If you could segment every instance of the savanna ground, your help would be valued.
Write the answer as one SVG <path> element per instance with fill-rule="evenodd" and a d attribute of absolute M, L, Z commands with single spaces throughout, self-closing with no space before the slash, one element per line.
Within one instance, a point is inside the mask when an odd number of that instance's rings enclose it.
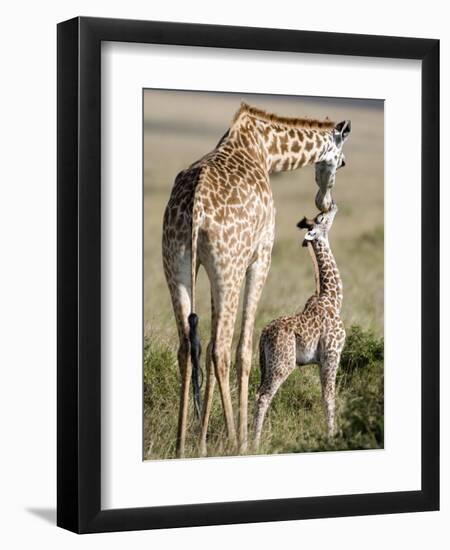
<path fill-rule="evenodd" d="M 147 90 L 144 96 L 144 459 L 174 458 L 178 414 L 179 374 L 176 357 L 178 341 L 169 295 L 163 273 L 161 255 L 162 215 L 176 174 L 214 147 L 227 128 L 241 100 L 284 116 L 305 116 L 335 120 L 352 119 L 352 133 L 345 147 L 346 167 L 338 172 L 334 195 L 339 211 L 330 234 L 330 240 L 344 283 L 344 302 L 342 314 L 347 331 L 347 340 L 338 375 L 337 390 L 337 435 L 332 442 L 326 440 L 321 405 L 318 367 L 313 365 L 296 369 L 278 392 L 266 417 L 260 449 L 261 454 L 314 451 L 382 448 L 384 439 L 383 330 L 384 277 L 383 104 L 379 101 L 344 100 L 238 94 L 220 94 Z M 271 181 L 277 213 L 275 240 L 270 271 L 259 306 L 255 327 L 254 351 L 263 325 L 278 316 L 297 312 L 314 291 L 314 277 L 310 258 L 306 249 L 301 247 L 302 235 L 295 226 L 300 217 L 315 215 L 314 197 L 316 190 L 313 167 L 307 167 L 297 171 L 273 175 Z M 228 454 L 221 402 L 216 388 L 208 440 L 208 454 L 212 456 Z M 208 279 L 201 268 L 197 284 L 196 311 L 200 318 L 200 336 L 204 350 L 209 340 L 210 297 Z M 197 456 L 198 424 L 191 409 L 186 456 Z M 249 416 L 251 422 L 256 388 L 259 383 L 259 366 L 254 353 L 249 394 Z M 233 363 L 231 371 L 232 396 L 237 413 L 237 382 L 236 369 Z M 239 316 L 233 349 L 234 354 L 240 326 Z"/>

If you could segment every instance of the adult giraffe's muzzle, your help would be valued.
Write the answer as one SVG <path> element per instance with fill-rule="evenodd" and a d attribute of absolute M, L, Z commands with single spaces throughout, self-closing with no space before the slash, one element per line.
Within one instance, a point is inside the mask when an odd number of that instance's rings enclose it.
<path fill-rule="evenodd" d="M 324 193 L 319 189 L 315 197 L 315 205 L 321 212 L 325 213 L 329 211 L 333 202 L 331 193 L 331 189 L 329 189 Z"/>

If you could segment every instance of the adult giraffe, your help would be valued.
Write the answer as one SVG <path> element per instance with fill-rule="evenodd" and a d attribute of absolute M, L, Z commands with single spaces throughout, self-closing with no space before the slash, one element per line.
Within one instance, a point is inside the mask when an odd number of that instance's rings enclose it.
<path fill-rule="evenodd" d="M 198 382 L 199 345 L 196 331 L 198 318 L 195 314 L 195 280 L 200 263 L 205 268 L 211 285 L 211 338 L 206 351 L 206 387 L 202 415 L 200 451 L 206 455 L 206 436 L 216 377 L 219 385 L 229 440 L 236 447 L 237 442 L 229 384 L 232 340 L 241 287 L 245 277 L 245 286 L 241 332 L 237 350 L 237 360 L 239 380 L 239 451 L 244 452 L 247 446 L 248 379 L 251 366 L 253 330 L 257 306 L 269 268 L 274 237 L 275 212 L 269 178 L 272 172 L 292 170 L 315 163 L 315 178 L 319 189 L 316 195 L 316 206 L 322 211 L 327 211 L 331 204 L 331 189 L 334 185 L 336 170 L 345 164 L 342 147 L 350 132 L 350 121 L 344 121 L 336 125 L 330 121 L 279 117 L 243 103 L 235 115 L 231 125 L 214 150 L 177 175 L 164 215 L 162 244 L 164 271 L 170 292 L 179 335 L 178 361 L 181 377 L 180 403 L 177 442 L 177 456 L 184 456 L 190 381 L 192 376 L 194 389 L 194 401 L 199 415 L 200 401 Z"/>

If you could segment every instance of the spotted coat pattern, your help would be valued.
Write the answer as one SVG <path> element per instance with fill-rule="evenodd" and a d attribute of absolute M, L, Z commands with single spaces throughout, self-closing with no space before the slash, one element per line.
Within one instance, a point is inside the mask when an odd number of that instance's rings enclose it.
<path fill-rule="evenodd" d="M 209 278 L 211 290 L 211 338 L 206 350 L 206 387 L 203 405 L 200 451 L 206 455 L 206 438 L 214 388 L 217 379 L 221 396 L 229 441 L 232 446 L 238 445 L 231 400 L 229 380 L 232 341 L 241 287 L 245 283 L 241 332 L 236 354 L 239 383 L 239 450 L 244 451 L 247 445 L 247 419 L 248 381 L 251 362 L 253 329 L 257 306 L 269 268 L 274 235 L 275 212 L 269 178 L 272 172 L 296 169 L 311 163 L 326 163 L 335 167 L 330 173 L 330 185 L 334 184 L 334 174 L 342 158 L 342 130 L 329 121 L 281 118 L 242 103 L 228 130 L 214 150 L 177 175 L 164 215 L 162 248 L 164 271 L 171 296 L 179 337 L 178 360 L 181 378 L 179 418 L 177 440 L 177 456 L 183 456 L 188 413 L 189 387 L 192 367 L 189 352 L 189 338 L 188 315 L 195 310 L 195 281 L 199 266 L 203 265 Z M 325 205 L 328 190 L 326 180 L 324 190 L 320 196 Z"/>
<path fill-rule="evenodd" d="M 260 355 L 261 383 L 258 391 L 254 422 L 254 442 L 255 450 L 259 447 L 261 433 L 265 415 L 276 392 L 294 369 L 298 366 L 314 363 L 319 364 L 322 390 L 322 401 L 325 414 L 328 436 L 333 435 L 335 427 L 335 386 L 336 374 L 345 340 L 345 331 L 340 314 L 343 298 L 342 281 L 328 241 L 328 232 L 332 224 L 337 209 L 334 204 L 328 213 L 318 215 L 315 220 L 303 220 L 298 226 L 309 229 L 303 244 L 309 247 L 316 264 L 316 293 L 308 299 L 302 312 L 292 316 L 281 317 L 271 322 L 263 329 L 260 339 Z"/>

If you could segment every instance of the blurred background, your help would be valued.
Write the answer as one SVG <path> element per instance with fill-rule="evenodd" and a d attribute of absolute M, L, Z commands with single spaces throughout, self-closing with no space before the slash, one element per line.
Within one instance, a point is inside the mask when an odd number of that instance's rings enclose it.
<path fill-rule="evenodd" d="M 342 99 L 161 90 L 144 90 L 144 334 L 145 338 L 144 391 L 144 458 L 161 458 L 173 456 L 178 404 L 178 372 L 176 362 L 177 334 L 169 294 L 163 274 L 161 253 L 162 217 L 176 174 L 214 148 L 228 127 L 241 101 L 280 115 L 294 117 L 328 118 L 336 122 L 347 119 L 352 121 L 352 132 L 344 147 L 346 166 L 338 172 L 333 195 L 339 208 L 330 236 L 330 242 L 343 279 L 344 291 L 343 319 L 348 331 L 355 326 L 350 338 L 367 349 L 352 350 L 353 365 L 368 366 L 382 357 L 384 282 L 384 158 L 384 106 L 381 100 Z M 303 233 L 295 227 L 301 217 L 315 215 L 314 197 L 316 192 L 313 167 L 309 166 L 297 171 L 273 174 L 271 181 L 277 213 L 275 238 L 271 267 L 258 309 L 255 327 L 255 350 L 262 327 L 276 316 L 298 312 L 315 290 L 311 261 L 306 249 L 301 247 Z M 320 396 L 316 367 L 306 367 L 281 389 L 267 420 L 269 426 L 262 446 L 263 452 L 282 452 L 292 450 L 323 450 L 327 447 L 322 438 Z M 372 448 L 382 445 L 382 364 L 376 377 L 377 414 L 377 435 L 373 437 L 373 427 L 357 427 L 358 433 L 372 432 L 369 440 L 357 443 L 352 431 L 338 444 L 338 448 Z M 200 334 L 204 350 L 209 339 L 210 296 L 208 280 L 204 271 L 200 269 L 197 287 L 196 310 L 200 318 Z M 213 455 L 225 452 L 220 443 L 224 428 L 221 416 L 220 401 L 216 395 L 211 436 Z M 299 437 L 299 424 L 306 423 L 305 409 L 318 407 L 316 420 L 310 427 L 310 438 Z M 259 371 L 255 355 L 252 373 L 251 403 L 258 383 Z M 167 426 L 161 427 L 154 421 L 164 410 L 168 413 Z M 298 400 L 299 393 L 310 403 L 306 408 Z M 279 419 L 283 429 L 269 427 Z M 192 453 L 195 457 L 195 433 L 192 433 Z M 235 344 L 239 333 L 240 317 L 235 332 Z M 231 377 L 234 385 L 237 373 L 233 367 Z M 351 390 L 351 380 L 347 377 L 346 388 Z M 291 405 L 295 395 L 296 409 Z M 362 377 L 361 386 L 368 385 Z M 378 350 L 374 357 L 369 353 Z M 286 410 L 282 405 L 284 395 Z"/>

